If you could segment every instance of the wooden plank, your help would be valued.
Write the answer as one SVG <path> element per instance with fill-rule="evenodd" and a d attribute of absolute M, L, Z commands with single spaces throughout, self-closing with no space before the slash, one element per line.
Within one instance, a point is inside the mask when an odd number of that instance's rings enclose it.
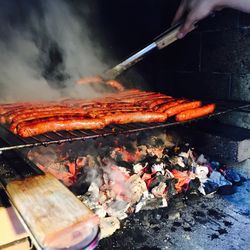
<path fill-rule="evenodd" d="M 60 182 L 56 178 L 49 174 L 38 176 L 28 178 L 22 181 L 13 181 L 7 185 L 6 189 L 11 201 L 29 230 L 35 239 L 41 247 L 52 248 L 62 248 L 72 246 L 84 240 L 86 236 L 92 232 L 93 228 L 97 226 L 98 220 L 96 216 L 81 202 Z"/>

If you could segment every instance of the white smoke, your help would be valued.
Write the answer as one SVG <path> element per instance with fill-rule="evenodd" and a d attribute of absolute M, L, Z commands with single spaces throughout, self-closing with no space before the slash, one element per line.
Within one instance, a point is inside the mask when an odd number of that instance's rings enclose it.
<path fill-rule="evenodd" d="M 1 102 L 6 101 L 28 100 L 49 99 L 55 99 L 63 97 L 88 97 L 96 95 L 96 91 L 90 86 L 78 86 L 73 82 L 82 76 L 95 74 L 104 71 L 108 66 L 100 61 L 101 55 L 100 49 L 92 42 L 87 24 L 77 18 L 70 6 L 64 0 L 40 0 L 40 12 L 33 10 L 34 6 L 27 11 L 25 19 L 24 25 L 9 25 L 7 20 L 3 19 L 2 28 L 6 30 L 8 37 L 0 37 L 0 85 L 1 89 L 0 94 Z M 50 64 L 49 49 L 53 44 L 58 47 L 63 60 L 59 66 L 53 69 L 53 73 L 48 80 L 44 68 Z M 56 88 L 53 86 L 60 86 L 60 81 L 63 82 L 63 87 Z M 58 79 L 58 75 L 63 75 L 63 80 Z M 11 4 L 6 6 L 10 8 Z M 3 9 L 0 14 L 4 13 Z"/>

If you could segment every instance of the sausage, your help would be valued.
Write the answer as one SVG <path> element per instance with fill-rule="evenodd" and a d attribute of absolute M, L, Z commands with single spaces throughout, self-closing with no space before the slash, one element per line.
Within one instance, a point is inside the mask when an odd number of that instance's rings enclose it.
<path fill-rule="evenodd" d="M 77 83 L 80 84 L 84 84 L 99 83 L 103 83 L 104 81 L 101 76 L 95 75 L 97 76 L 92 76 L 84 77 L 78 80 Z"/>
<path fill-rule="evenodd" d="M 117 113 L 105 116 L 104 117 L 105 124 L 118 124 L 137 123 L 144 123 L 159 122 L 163 122 L 167 120 L 168 116 L 165 114 L 163 114 L 155 112 L 141 111 L 141 112 L 121 113 Z"/>
<path fill-rule="evenodd" d="M 43 119 L 32 122 L 24 122 L 19 124 L 17 128 L 17 132 L 19 136 L 25 137 L 29 137 L 34 136 L 48 132 L 54 132 L 66 130 L 67 131 L 74 130 L 87 129 L 85 130 L 92 129 L 99 129 L 104 128 L 105 124 L 102 120 L 98 119 L 91 119 L 75 117 L 57 117 L 59 118 L 47 119 Z"/>
<path fill-rule="evenodd" d="M 23 102 L 25 103 L 14 103 L 0 104 L 0 115 L 1 115 L 11 110 L 13 110 L 17 108 L 29 105 L 29 103 L 27 102 Z"/>
<path fill-rule="evenodd" d="M 50 112 L 46 111 L 40 112 L 25 113 L 15 116 L 13 119 L 9 129 L 14 133 L 16 134 L 17 133 L 16 129 L 19 123 L 26 121 L 36 120 L 44 118 L 58 117 L 63 116 L 67 116 L 65 115 L 72 116 L 83 117 L 87 115 L 88 113 L 89 112 L 81 109 L 71 109 L 67 110 L 61 109 L 63 110 L 49 111 Z"/>
<path fill-rule="evenodd" d="M 165 98 L 154 100 L 152 101 L 149 106 L 150 109 L 153 109 L 159 105 L 166 103 L 170 103 L 168 102 L 175 100 L 171 97 L 163 97 Z"/>
<path fill-rule="evenodd" d="M 210 104 L 197 108 L 184 111 L 176 115 L 176 121 L 185 121 L 196 118 L 207 115 L 214 112 L 216 105 L 214 104 Z"/>
<path fill-rule="evenodd" d="M 177 100 L 165 103 L 165 104 L 158 106 L 160 107 L 155 107 L 155 110 L 158 112 L 164 112 L 168 109 L 172 107 L 176 106 L 182 103 L 186 102 L 186 100 L 182 100 L 184 99 L 180 100 Z"/>
<path fill-rule="evenodd" d="M 106 84 L 118 90 L 119 91 L 124 91 L 125 88 L 124 87 L 122 84 L 115 80 L 109 80 L 105 82 Z"/>
<path fill-rule="evenodd" d="M 170 117 L 175 115 L 183 111 L 196 108 L 200 107 L 202 105 L 201 101 L 193 101 L 189 102 L 186 102 L 179 104 L 167 109 L 165 112 Z"/>
<path fill-rule="evenodd" d="M 14 118 L 15 117 L 22 114 L 34 112 L 46 112 L 44 111 L 51 112 L 61 110 L 68 110 L 73 108 L 65 105 L 49 105 L 51 106 L 44 105 L 46 106 L 40 105 L 40 106 L 36 106 L 26 107 L 14 110 L 7 113 L 4 116 L 6 120 L 6 122 L 11 123 Z"/>

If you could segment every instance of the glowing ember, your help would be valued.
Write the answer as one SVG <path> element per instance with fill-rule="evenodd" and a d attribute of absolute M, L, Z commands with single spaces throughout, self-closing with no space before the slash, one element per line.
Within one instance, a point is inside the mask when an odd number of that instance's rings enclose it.
<path fill-rule="evenodd" d="M 157 137 L 151 136 L 147 141 L 144 136 L 141 141 L 137 138 L 116 138 L 111 142 L 102 139 L 94 141 L 90 144 L 80 144 L 79 142 L 60 146 L 60 150 L 55 146 L 44 147 L 33 149 L 28 152 L 28 158 L 44 171 L 51 173 L 78 194 L 80 199 L 101 218 L 112 218 L 112 221 L 117 219 L 121 220 L 127 217 L 130 213 L 137 212 L 143 209 L 168 206 L 169 199 L 179 193 L 187 194 L 190 192 L 200 193 L 205 195 L 209 193 L 214 192 L 222 185 L 233 185 L 221 175 L 225 173 L 214 168 L 212 164 L 202 155 L 196 155 L 189 145 L 182 145 L 174 146 L 173 139 L 163 134 L 159 134 Z M 212 181 L 217 185 L 210 185 Z"/>

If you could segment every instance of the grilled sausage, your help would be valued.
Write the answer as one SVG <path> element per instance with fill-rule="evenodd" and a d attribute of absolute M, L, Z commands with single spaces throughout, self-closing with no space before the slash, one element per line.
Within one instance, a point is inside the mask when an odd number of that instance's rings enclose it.
<path fill-rule="evenodd" d="M 62 109 L 62 110 L 49 111 L 35 112 L 31 113 L 31 112 L 21 114 L 14 117 L 11 124 L 9 130 L 16 134 L 17 133 L 16 129 L 19 123 L 27 121 L 36 120 L 44 118 L 58 117 L 62 116 L 66 116 L 66 115 L 70 116 L 83 117 L 87 115 L 88 115 L 88 111 L 87 111 L 80 109 L 70 109 L 66 110 Z"/>
<path fill-rule="evenodd" d="M 11 123 L 15 117 L 19 115 L 23 115 L 27 113 L 29 114 L 37 112 L 45 112 L 45 111 L 49 112 L 53 112 L 61 110 L 69 110 L 73 108 L 65 105 L 61 105 L 59 104 L 57 105 L 48 105 L 50 106 L 44 105 L 34 106 L 17 109 L 9 112 L 4 115 L 5 116 L 6 122 Z"/>
<path fill-rule="evenodd" d="M 20 136 L 25 137 L 29 137 L 41 134 L 48 132 L 55 132 L 65 130 L 67 131 L 84 129 L 88 130 L 89 129 L 99 129 L 104 128 L 105 124 L 102 120 L 98 119 L 91 119 L 75 117 L 57 117 L 59 118 L 47 119 L 43 119 L 32 122 L 24 122 L 19 124 L 17 128 L 17 132 Z"/>
<path fill-rule="evenodd" d="M 193 101 L 189 102 L 185 102 L 172 107 L 166 110 L 165 113 L 168 114 L 169 117 L 173 116 L 183 111 L 196 108 L 200 107 L 202 105 L 201 102 L 202 101 Z"/>
<path fill-rule="evenodd" d="M 98 75 L 96 76 L 92 76 L 84 77 L 78 80 L 77 83 L 80 84 L 84 84 L 99 83 L 103 83 L 103 79 L 99 76 Z"/>
<path fill-rule="evenodd" d="M 153 109 L 159 105 L 166 103 L 170 103 L 169 102 L 174 100 L 174 98 L 170 97 L 164 97 L 166 98 L 162 98 L 155 100 L 152 101 L 149 106 L 150 109 Z"/>
<path fill-rule="evenodd" d="M 119 91 L 124 91 L 125 88 L 124 87 L 121 83 L 115 80 L 110 80 L 106 81 L 106 84 L 118 90 Z"/>
<path fill-rule="evenodd" d="M 182 99 L 180 100 L 176 100 L 169 102 L 168 102 L 164 104 L 159 106 L 160 107 L 155 107 L 155 110 L 158 112 L 164 112 L 169 109 L 169 108 L 174 107 L 182 103 L 186 102 L 186 100 Z"/>
<path fill-rule="evenodd" d="M 163 122 L 167 120 L 167 116 L 168 115 L 155 112 L 141 111 L 143 112 L 139 112 L 123 113 L 117 113 L 105 116 L 104 118 L 105 124 L 118 124 L 137 123 L 142 123 L 147 122 L 145 123 L 158 122 Z"/>
<path fill-rule="evenodd" d="M 176 115 L 176 121 L 185 121 L 196 118 L 210 114 L 214 112 L 216 105 L 214 104 L 210 104 L 197 108 L 184 111 Z"/>

